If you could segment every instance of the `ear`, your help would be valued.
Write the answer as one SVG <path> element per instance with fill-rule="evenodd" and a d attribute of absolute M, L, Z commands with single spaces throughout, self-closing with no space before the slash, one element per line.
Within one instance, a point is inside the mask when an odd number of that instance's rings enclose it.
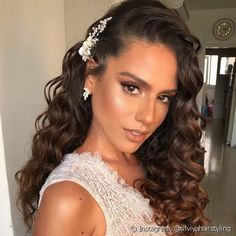
<path fill-rule="evenodd" d="M 90 94 L 92 94 L 95 86 L 96 80 L 96 76 L 94 75 L 88 74 L 85 79 L 85 83 L 84 87 L 88 89 L 90 92 Z M 87 62 L 86 69 L 86 73 L 88 73 L 88 71 L 98 66 L 96 62 L 92 59 L 88 59 Z"/>

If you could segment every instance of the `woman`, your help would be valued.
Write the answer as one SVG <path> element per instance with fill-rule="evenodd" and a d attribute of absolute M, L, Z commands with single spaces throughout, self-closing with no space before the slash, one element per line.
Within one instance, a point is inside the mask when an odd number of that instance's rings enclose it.
<path fill-rule="evenodd" d="M 106 15 L 94 23 L 88 30 L 85 40 L 76 44 L 65 55 L 62 75 L 49 82 L 46 86 L 45 95 L 49 108 L 36 119 L 37 132 L 33 138 L 32 157 L 24 167 L 16 176 L 20 186 L 19 196 L 22 206 L 25 223 L 31 228 L 33 223 L 33 236 L 118 235 L 195 235 L 193 227 L 206 225 L 208 221 L 203 212 L 208 200 L 206 192 L 199 186 L 204 174 L 204 168 L 197 162 L 203 157 L 204 151 L 200 146 L 201 130 L 199 123 L 202 119 L 196 104 L 196 97 L 202 85 L 202 75 L 198 66 L 197 54 L 200 47 L 199 41 L 191 34 L 179 17 L 156 0 L 127 0 L 109 10 Z"/>

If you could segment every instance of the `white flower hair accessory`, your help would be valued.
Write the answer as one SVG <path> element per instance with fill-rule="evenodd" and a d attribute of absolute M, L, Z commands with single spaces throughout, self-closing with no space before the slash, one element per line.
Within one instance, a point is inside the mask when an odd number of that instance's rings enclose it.
<path fill-rule="evenodd" d="M 83 61 L 87 61 L 87 59 L 91 58 L 91 50 L 96 44 L 99 40 L 98 38 L 99 34 L 101 34 L 104 30 L 106 28 L 107 22 L 111 20 L 113 18 L 111 17 L 105 19 L 100 21 L 99 25 L 97 27 L 93 27 L 92 30 L 93 30 L 89 35 L 85 41 L 84 40 L 83 44 L 78 51 L 81 56 Z"/>

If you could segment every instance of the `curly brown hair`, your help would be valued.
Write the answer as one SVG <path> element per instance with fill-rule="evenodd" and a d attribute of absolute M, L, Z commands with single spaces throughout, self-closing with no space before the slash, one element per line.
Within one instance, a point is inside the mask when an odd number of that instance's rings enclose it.
<path fill-rule="evenodd" d="M 199 162 L 204 157 L 204 150 L 199 143 L 203 132 L 199 124 L 205 121 L 197 109 L 196 97 L 202 86 L 203 81 L 202 74 L 199 69 L 197 56 L 200 48 L 200 41 L 191 34 L 186 26 L 176 12 L 167 8 L 156 0 L 127 0 L 111 8 L 104 16 L 89 27 L 86 38 L 93 28 L 102 19 L 112 16 L 112 20 L 108 24 L 92 52 L 92 57 L 99 66 L 86 72 L 86 64 L 78 53 L 83 41 L 76 44 L 64 56 L 62 75 L 48 82 L 44 91 L 48 107 L 46 111 L 39 115 L 35 122 L 36 132 L 33 138 L 32 149 L 32 157 L 21 170 L 16 173 L 16 179 L 19 185 L 19 199 L 25 222 L 31 229 L 39 198 L 39 191 L 50 173 L 60 164 L 64 155 L 73 151 L 84 143 L 93 115 L 90 97 L 86 102 L 82 98 L 85 77 L 89 74 L 97 75 L 104 72 L 106 68 L 106 57 L 111 56 L 118 56 L 126 47 L 129 43 L 129 39 L 138 39 L 153 43 L 160 43 L 169 47 L 176 55 L 178 67 L 177 77 L 178 81 L 178 91 L 176 97 L 171 102 L 167 116 L 161 125 L 140 147 L 135 153 L 145 169 L 146 175 L 141 184 L 141 193 L 150 199 L 150 204 L 154 210 L 154 218 L 157 224 L 172 227 L 177 225 L 188 227 L 203 226 L 208 224 L 209 220 L 203 213 L 208 201 L 207 193 L 201 188 L 200 183 L 205 174 L 204 169 Z M 177 235 L 196 235 L 192 230 L 173 234 Z"/>

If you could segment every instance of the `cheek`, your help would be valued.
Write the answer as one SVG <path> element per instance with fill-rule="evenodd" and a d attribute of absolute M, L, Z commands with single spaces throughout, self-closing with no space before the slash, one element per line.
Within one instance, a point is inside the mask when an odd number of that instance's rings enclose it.
<path fill-rule="evenodd" d="M 108 111 L 109 109 L 110 114 L 114 116 L 115 115 L 124 114 L 126 111 L 125 101 L 123 97 L 121 95 L 119 91 L 116 91 L 119 89 L 117 89 L 113 91 L 114 92 L 109 91 L 106 93 L 104 101 L 105 106 Z"/>
<path fill-rule="evenodd" d="M 124 95 L 122 90 L 119 86 L 119 85 L 114 86 L 114 83 L 113 86 L 100 86 L 94 94 L 93 97 L 93 108 L 94 114 L 95 114 L 100 117 L 100 116 L 107 120 L 109 120 L 109 122 L 116 121 L 117 123 L 118 119 L 121 119 L 127 117 L 130 113 L 130 108 L 127 104 L 127 99 Z"/>
<path fill-rule="evenodd" d="M 155 126 L 154 129 L 158 128 L 161 125 L 165 119 L 169 110 L 169 106 L 168 106 L 164 104 L 160 105 L 157 108 L 157 110 L 155 116 L 155 123 L 154 121 Z"/>

